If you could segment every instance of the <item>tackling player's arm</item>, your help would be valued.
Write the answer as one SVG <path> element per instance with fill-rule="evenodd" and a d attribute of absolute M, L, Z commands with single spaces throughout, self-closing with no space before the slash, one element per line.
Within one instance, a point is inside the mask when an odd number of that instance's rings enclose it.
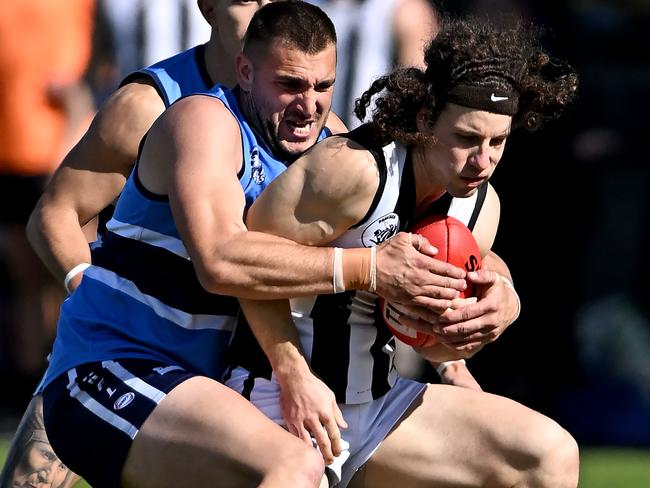
<path fill-rule="evenodd" d="M 169 195 L 175 222 L 190 255 L 198 277 L 203 287 L 210 292 L 245 298 L 270 299 L 333 293 L 333 250 L 302 245 L 283 237 L 248 230 L 244 224 L 245 198 L 237 175 L 242 161 L 241 137 L 238 125 L 232 115 L 218 99 L 195 94 L 177 102 L 156 121 L 144 145 L 142 158 L 138 167 L 140 178 L 151 192 Z M 377 254 L 377 288 L 383 290 L 387 298 L 399 302 L 421 301 L 445 308 L 464 285 L 464 271 L 445 263 L 441 263 L 419 252 L 403 237 L 387 242 Z M 331 239 L 332 229 L 320 222 L 308 226 L 310 234 Z M 346 285 L 357 283 L 354 277 L 354 258 L 351 266 L 344 268 Z M 398 286 L 390 273 L 397 269 L 403 278 L 404 286 Z M 198 131 L 193 128 L 200 123 L 210 130 Z"/>
<path fill-rule="evenodd" d="M 245 197 L 238 176 L 243 161 L 241 135 L 238 123 L 219 99 L 195 94 L 177 102 L 154 124 L 145 143 L 138 169 L 139 177 L 147 189 L 155 193 L 168 194 L 175 221 L 202 286 L 209 292 L 247 298 L 270 299 L 332 292 L 332 250 L 301 246 L 288 239 L 259 232 L 248 231 L 243 221 L 245 210 Z M 207 129 L 202 131 L 193 130 L 199 124 Z"/>
<path fill-rule="evenodd" d="M 99 110 L 87 132 L 65 158 L 53 176 L 31 215 L 27 227 L 27 231 L 30 242 L 41 259 L 56 278 L 62 283 L 67 273 L 77 265 L 90 262 L 88 240 L 82 228 L 116 199 L 122 189 L 134 163 L 141 138 L 164 109 L 164 104 L 154 87 L 144 80 L 126 85 L 115 92 Z M 81 280 L 81 273 L 70 282 L 69 289 L 74 289 Z"/>

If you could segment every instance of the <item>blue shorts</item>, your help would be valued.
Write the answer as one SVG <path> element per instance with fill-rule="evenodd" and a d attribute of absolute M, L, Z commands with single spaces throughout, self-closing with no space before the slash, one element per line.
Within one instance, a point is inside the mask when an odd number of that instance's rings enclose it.
<path fill-rule="evenodd" d="M 55 452 L 68 467 L 81 476 L 92 486 L 96 488 L 120 486 L 121 473 L 133 440 L 144 422 L 168 392 L 182 382 L 196 375 L 185 371 L 181 367 L 143 359 L 125 359 L 121 360 L 88 363 L 75 367 L 54 380 L 43 390 L 43 407 L 46 432 Z"/>

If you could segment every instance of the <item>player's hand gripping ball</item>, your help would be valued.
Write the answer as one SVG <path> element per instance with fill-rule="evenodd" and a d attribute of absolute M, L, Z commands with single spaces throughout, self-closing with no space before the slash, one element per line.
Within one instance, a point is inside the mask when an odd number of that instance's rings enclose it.
<path fill-rule="evenodd" d="M 432 215 L 424 218 L 413 226 L 409 231 L 424 236 L 439 251 L 435 258 L 464 269 L 468 272 L 478 270 L 481 265 L 481 255 L 477 242 L 468 227 L 454 217 L 442 215 Z M 436 337 L 418 332 L 399 323 L 399 315 L 408 315 L 402 307 L 380 298 L 379 304 L 382 315 L 384 321 L 395 337 L 410 346 L 426 347 L 434 345 L 437 341 Z M 460 295 L 461 299 L 474 296 L 474 287 L 470 281 L 467 287 Z"/>

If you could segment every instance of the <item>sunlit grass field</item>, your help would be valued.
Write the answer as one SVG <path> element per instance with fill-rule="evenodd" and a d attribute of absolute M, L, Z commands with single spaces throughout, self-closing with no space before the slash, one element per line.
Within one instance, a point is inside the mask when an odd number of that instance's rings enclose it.
<path fill-rule="evenodd" d="M 581 475 L 580 488 L 650 488 L 650 450 L 632 450 L 597 448 L 581 448 Z M 0 465 L 4 465 L 4 461 L 6 457 L 9 444 L 9 438 L 0 438 Z M 86 488 L 90 486 L 82 482 L 76 486 Z"/>

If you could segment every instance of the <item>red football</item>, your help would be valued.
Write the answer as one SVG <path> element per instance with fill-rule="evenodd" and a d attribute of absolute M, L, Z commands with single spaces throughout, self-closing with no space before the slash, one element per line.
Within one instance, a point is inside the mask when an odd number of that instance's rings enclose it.
<path fill-rule="evenodd" d="M 410 231 L 424 236 L 439 251 L 435 258 L 465 269 L 467 271 L 474 271 L 479 269 L 481 265 L 481 257 L 480 250 L 476 241 L 470 230 L 460 221 L 454 217 L 441 215 L 433 215 L 424 218 L 413 226 Z M 435 337 L 417 332 L 400 324 L 397 318 L 405 313 L 401 307 L 386 301 L 380 298 L 380 308 L 384 321 L 393 334 L 404 343 L 421 347 L 431 346 L 436 343 Z M 459 295 L 463 298 L 473 296 L 474 292 L 473 286 L 468 281 L 468 288 Z"/>

